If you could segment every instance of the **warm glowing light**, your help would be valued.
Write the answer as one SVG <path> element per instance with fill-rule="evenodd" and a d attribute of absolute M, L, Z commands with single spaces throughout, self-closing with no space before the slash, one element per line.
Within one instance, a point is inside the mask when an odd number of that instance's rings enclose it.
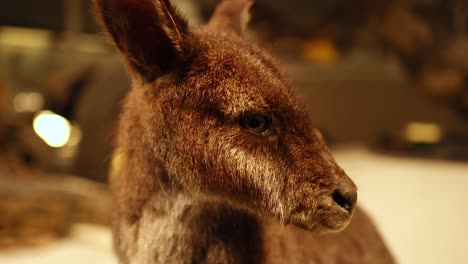
<path fill-rule="evenodd" d="M 333 42 L 329 40 L 325 39 L 319 39 L 317 40 L 313 40 L 305 43 L 303 51 L 303 56 L 309 61 L 315 63 L 323 63 L 328 64 L 335 63 L 339 58 L 339 53 Z"/>
<path fill-rule="evenodd" d="M 430 123 L 411 123 L 406 127 L 405 132 L 405 138 L 409 141 L 415 143 L 425 143 L 429 144 L 432 143 L 436 143 L 440 141 L 442 137 L 442 130 L 438 125 Z"/>
<path fill-rule="evenodd" d="M 69 142 L 72 130 L 72 127 L 69 121 L 63 117 L 54 113 L 50 111 L 42 111 L 34 118 L 33 125 L 34 130 L 36 133 L 45 143 L 54 148 L 59 148 L 65 146 Z"/>

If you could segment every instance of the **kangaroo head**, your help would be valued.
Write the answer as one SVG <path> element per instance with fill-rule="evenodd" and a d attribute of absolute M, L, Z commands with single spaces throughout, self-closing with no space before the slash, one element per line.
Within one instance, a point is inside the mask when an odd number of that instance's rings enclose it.
<path fill-rule="evenodd" d="M 199 199 L 222 201 L 264 217 L 273 217 L 285 223 L 291 223 L 311 231 L 339 230 L 345 227 L 351 218 L 357 198 L 355 185 L 333 159 L 324 141 L 311 126 L 307 113 L 273 59 L 268 54 L 244 40 L 243 33 L 249 18 L 248 10 L 253 2 L 248 0 L 225 0 L 218 7 L 209 24 L 197 29 L 192 29 L 167 0 L 96 0 L 98 13 L 113 42 L 125 57 L 133 83 L 123 114 L 119 147 L 128 149 L 128 159 L 139 156 L 150 162 L 133 161 L 134 175 L 127 175 L 129 186 L 133 178 L 146 167 L 156 164 L 164 170 L 163 188 L 182 191 Z M 146 180 L 138 183 L 133 192 L 141 192 L 155 181 L 150 174 Z"/>

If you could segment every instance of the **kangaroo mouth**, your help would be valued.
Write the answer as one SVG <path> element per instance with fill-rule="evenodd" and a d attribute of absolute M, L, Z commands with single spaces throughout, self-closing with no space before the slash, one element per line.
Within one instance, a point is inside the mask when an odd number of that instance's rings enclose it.
<path fill-rule="evenodd" d="M 292 214 L 288 223 L 296 226 L 307 231 L 316 233 L 339 232 L 346 228 L 349 224 L 353 215 L 354 210 L 349 211 L 344 209 L 340 207 L 327 205 L 319 205 L 317 209 L 313 210 L 306 210 Z"/>
<path fill-rule="evenodd" d="M 354 212 L 349 212 L 340 208 L 336 209 L 337 212 L 331 213 L 327 216 L 322 218 L 323 219 L 319 222 L 321 227 L 323 227 L 322 231 L 326 231 L 337 232 L 341 231 L 346 228 L 349 224 L 351 220 L 353 213 Z"/>

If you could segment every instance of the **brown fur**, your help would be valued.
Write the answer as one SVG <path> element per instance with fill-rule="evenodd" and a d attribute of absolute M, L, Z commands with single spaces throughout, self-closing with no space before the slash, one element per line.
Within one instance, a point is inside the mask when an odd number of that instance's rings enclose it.
<path fill-rule="evenodd" d="M 293 90 L 270 56 L 242 38 L 251 1 L 245 0 L 225 0 L 217 10 L 209 25 L 198 29 L 190 29 L 168 0 L 97 0 L 96 5 L 99 16 L 116 47 L 124 54 L 130 70 L 133 86 L 126 100 L 121 117 L 116 150 L 122 161 L 120 168 L 111 180 L 115 203 L 114 234 L 116 250 L 122 263 L 392 263 L 392 259 L 371 222 L 360 210 L 356 210 L 353 223 L 345 231 L 335 234 L 319 234 L 325 231 L 339 231 L 347 226 L 353 213 L 356 190 L 355 185 L 335 162 L 323 141 L 311 126 L 303 106 L 294 95 Z M 241 125 L 243 118 L 250 115 L 268 116 L 271 125 L 263 133 L 255 133 Z M 345 205 L 336 198 L 337 191 L 346 201 Z"/>

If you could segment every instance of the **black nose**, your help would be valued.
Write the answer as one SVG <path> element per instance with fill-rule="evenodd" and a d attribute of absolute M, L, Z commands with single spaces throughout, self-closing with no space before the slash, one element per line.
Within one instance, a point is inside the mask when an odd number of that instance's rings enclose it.
<path fill-rule="evenodd" d="M 333 193 L 332 195 L 334 202 L 342 208 L 351 213 L 353 211 L 357 201 L 357 191 L 353 188 L 346 187 L 344 188 L 336 189 Z"/>

